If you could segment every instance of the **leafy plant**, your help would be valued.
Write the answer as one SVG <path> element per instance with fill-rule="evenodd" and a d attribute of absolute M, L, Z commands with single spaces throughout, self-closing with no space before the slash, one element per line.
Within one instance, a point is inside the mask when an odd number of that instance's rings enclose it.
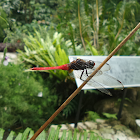
<path fill-rule="evenodd" d="M 11 1 L 7 0 L 2 0 L 2 2 L 0 2 L 0 6 L 2 7 L 3 12 L 7 13 L 5 14 L 8 18 L 7 19 L 9 26 L 6 30 L 4 34 L 8 36 L 7 37 L 5 41 L 9 43 L 9 41 L 12 43 L 23 43 L 23 37 L 25 37 L 26 33 L 26 31 L 31 32 L 32 32 L 34 27 L 35 28 L 38 30 L 38 25 L 44 26 L 49 25 L 53 25 L 52 21 L 50 20 L 53 18 L 52 13 L 54 13 L 55 12 L 54 7 L 55 7 L 55 3 L 44 0 L 41 1 L 37 0 L 31 0 L 27 1 L 15 0 Z M 3 26 L 2 24 L 1 28 Z M 0 20 L 1 22 L 1 18 Z M 3 33 L 2 31 L 1 33 Z"/>
<path fill-rule="evenodd" d="M 28 38 L 24 38 L 25 46 L 24 45 L 25 52 L 23 52 L 20 50 L 18 50 L 20 59 L 28 64 L 32 64 L 32 65 L 45 67 L 50 66 L 54 66 L 61 65 L 65 64 L 69 62 L 68 57 L 64 50 L 65 49 L 67 49 L 68 46 L 69 48 L 69 44 L 66 42 L 64 42 L 64 38 L 63 38 L 61 33 L 55 32 L 52 39 L 49 35 L 49 34 L 46 33 L 46 37 L 44 40 L 41 35 L 38 31 L 35 30 L 35 37 L 34 37 L 31 35 L 30 34 Z M 50 70 L 52 71 L 45 71 L 52 74 L 61 79 L 65 79 L 67 75 L 67 72 L 65 71 L 60 70 L 55 72 L 55 71 Z M 48 28 L 44 29 L 47 30 L 47 29 Z M 60 48 L 65 48 L 63 49 Z"/>
<path fill-rule="evenodd" d="M 15 20 L 13 20 L 12 22 L 12 26 L 9 30 L 9 28 L 5 29 L 5 32 L 7 35 L 4 40 L 4 42 L 11 43 L 22 43 L 22 44 L 24 43 L 23 38 L 28 37 L 28 33 L 31 32 L 29 33 L 33 35 L 34 33 L 34 29 L 39 30 L 40 28 L 40 27 L 37 21 L 35 20 L 31 21 L 33 22 L 29 24 L 27 23 L 23 25 L 19 22 L 18 22 Z M 42 34 L 44 33 L 44 30 L 41 30 Z"/>
<path fill-rule="evenodd" d="M 75 129 L 73 134 L 72 131 L 68 130 L 66 133 L 66 130 L 63 130 L 61 133 L 62 133 L 60 139 L 63 140 L 67 139 L 68 140 L 72 140 L 70 139 L 76 140 L 78 136 L 80 136 L 79 139 L 80 140 L 82 139 L 85 140 L 88 138 L 91 140 L 95 139 L 94 140 L 100 139 L 101 140 L 106 140 L 104 139 L 100 136 L 96 134 L 96 137 L 94 133 L 95 132 L 85 132 L 87 131 L 81 132 L 80 133 L 76 130 L 78 129 Z M 28 140 L 34 135 L 34 131 L 30 128 L 26 128 L 24 132 L 22 133 L 18 133 L 18 135 L 16 136 L 14 131 L 11 131 L 8 137 L 7 136 L 7 140 L 12 140 L 15 136 L 15 140 Z M 42 131 L 36 139 L 37 140 L 45 140 L 47 137 L 47 140 L 58 140 L 58 139 L 60 135 L 60 128 L 58 126 L 56 130 L 54 130 L 56 129 L 52 127 L 50 130 L 49 134 L 47 136 L 45 131 Z M 1 138 L 3 138 L 4 130 L 2 129 L 0 129 Z"/>
<path fill-rule="evenodd" d="M 67 0 L 67 5 L 69 2 L 69 7 L 68 11 L 74 7 L 74 11 L 72 11 L 76 13 L 71 14 L 71 18 L 68 14 L 65 14 L 65 19 L 61 16 L 65 13 L 62 13 L 64 12 L 58 13 L 61 18 L 61 22 L 57 27 L 58 31 L 63 32 L 66 38 L 71 38 L 75 54 L 76 55 L 77 55 L 76 46 L 77 46 L 82 43 L 83 47 L 85 48 L 81 47 L 84 51 L 84 55 L 88 55 L 85 40 L 90 41 L 92 40 L 92 44 L 96 50 L 97 50 L 99 55 L 107 55 L 120 43 L 135 26 L 139 21 L 138 22 L 138 17 L 140 4 L 136 1 L 111 1 L 113 2 L 109 4 L 107 0 L 103 1 L 92 1 L 82 0 L 78 2 L 74 1 L 70 3 L 71 0 Z M 139 54 L 138 35 L 136 35 L 131 38 L 117 54 L 120 55 L 131 55 L 129 54 L 137 55 Z M 129 15 L 133 15 L 131 21 L 128 15 Z M 65 21 L 68 17 L 70 18 L 69 22 Z M 80 55 L 83 55 L 83 52 L 81 51 Z M 61 9 L 63 9 L 64 8 L 62 4 Z M 78 9 L 78 11 L 75 10 Z M 92 55 L 94 55 L 93 52 Z M 77 4 L 77 9 L 76 7 Z M 68 26 L 63 26 L 66 25 Z"/>
<path fill-rule="evenodd" d="M 27 127 L 23 133 L 18 133 L 18 135 L 16 135 L 14 131 L 11 131 L 7 138 L 7 140 L 14 140 L 12 139 L 19 140 L 28 140 L 34 135 L 34 131 L 30 128 Z M 45 140 L 46 134 L 44 130 L 38 137 L 37 139 L 39 140 L 40 139 Z M 3 139 L 4 131 L 6 130 L 0 129 L 1 138 Z"/>
<path fill-rule="evenodd" d="M 2 2 L 0 4 L 5 11 L 9 17 L 11 21 L 14 19 L 18 22 L 22 23 L 22 25 L 27 24 L 25 23 L 30 23 L 34 20 L 38 20 L 43 23 L 45 23 L 43 22 L 49 23 L 50 13 L 51 15 L 53 10 L 54 12 L 54 9 L 53 9 L 55 6 L 52 8 L 52 7 L 54 4 L 50 2 L 43 0 L 42 1 L 36 0 L 23 1 L 17 0 L 10 1 L 6 0 L 2 0 Z"/>
<path fill-rule="evenodd" d="M 79 135 L 79 140 L 84 139 L 82 140 L 87 140 L 88 136 L 90 140 L 94 140 L 92 139 L 97 140 L 95 139 L 105 140 L 100 136 L 98 134 L 95 136 L 94 132 L 88 132 L 86 131 L 80 132 L 76 129 L 74 129 L 74 132 L 73 132 L 69 130 L 68 131 L 64 130 L 63 131 L 61 136 L 60 139 L 63 140 L 67 139 L 68 140 L 72 140 L 70 139 L 76 140 Z M 52 127 L 49 134 L 48 139 L 49 140 L 53 140 L 51 139 L 56 140 L 57 140 L 60 132 L 59 129 L 61 128 L 57 127 L 56 131 L 55 128 Z"/>
<path fill-rule="evenodd" d="M 88 111 L 87 114 L 86 120 L 87 118 L 87 120 L 91 120 L 95 122 L 96 120 L 96 119 L 100 118 L 99 114 L 93 111 Z"/>
<path fill-rule="evenodd" d="M 0 4 L 5 11 L 7 13 L 10 27 L 6 32 L 7 36 L 15 41 L 21 41 L 22 43 L 22 38 L 26 36 L 24 30 L 29 30 L 33 36 L 33 26 L 38 30 L 38 23 L 42 26 L 51 25 L 54 27 L 55 31 L 61 32 L 67 41 L 70 39 L 72 44 L 69 50 L 63 48 L 67 54 L 74 55 L 94 55 L 93 51 L 90 52 L 86 45 L 89 44 L 85 41 L 91 42 L 91 44 L 98 53 L 100 55 L 108 55 L 126 36 L 135 26 L 139 21 L 140 10 L 140 4 L 136 0 L 132 1 L 124 1 L 126 0 L 120 1 L 113 1 L 109 4 L 107 0 L 101 1 L 102 0 L 96 1 L 90 1 L 84 0 L 76 1 L 78 0 L 73 0 L 61 1 L 63 0 L 55 1 L 46 1 L 44 0 L 40 1 L 36 0 L 24 1 L 21 2 L 18 0 L 11 1 L 3 0 Z M 131 38 L 117 54 L 122 55 L 139 55 L 139 41 L 138 34 L 137 34 Z"/>
<path fill-rule="evenodd" d="M 39 75 L 35 75 L 23 72 L 23 67 L 22 67 L 18 65 L 10 64 L 7 66 L 1 65 L 0 68 L 1 72 L 0 77 L 0 90 L 1 88 L 0 95 L 0 114 L 1 116 L 0 121 L 0 125 L 1 127 L 6 129 L 11 128 L 20 127 L 24 128 L 28 126 L 33 127 L 35 130 L 37 126 L 41 125 L 45 122 L 46 118 L 49 118 L 50 116 L 55 110 L 56 105 L 57 101 L 57 95 L 53 92 L 52 94 L 48 88 L 44 88 L 41 84 L 42 83 L 43 85 L 42 79 Z M 38 92 L 43 92 L 43 97 L 38 97 Z M 38 82 L 35 80 L 37 78 Z"/>

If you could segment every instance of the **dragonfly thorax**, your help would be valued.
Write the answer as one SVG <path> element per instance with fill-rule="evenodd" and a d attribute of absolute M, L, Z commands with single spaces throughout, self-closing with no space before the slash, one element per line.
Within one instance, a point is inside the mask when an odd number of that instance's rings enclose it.
<path fill-rule="evenodd" d="M 93 68 L 95 64 L 94 61 L 90 60 L 89 61 L 85 61 L 81 59 L 77 59 L 73 61 L 69 64 L 70 69 L 79 70 L 83 70 L 89 68 L 93 69 L 91 68 Z"/>

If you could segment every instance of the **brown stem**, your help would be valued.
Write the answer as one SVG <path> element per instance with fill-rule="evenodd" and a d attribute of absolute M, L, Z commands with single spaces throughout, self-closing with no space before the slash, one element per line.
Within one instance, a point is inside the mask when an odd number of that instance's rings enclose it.
<path fill-rule="evenodd" d="M 140 28 L 140 22 L 130 33 L 115 49 L 111 52 L 108 56 L 96 69 L 81 85 L 80 87 L 75 90 L 63 104 L 57 109 L 54 113 L 39 129 L 33 136 L 30 140 L 35 140 L 38 135 L 48 126 L 61 111 L 65 108 L 68 104 L 81 90 L 88 81 L 97 73 L 110 58 L 127 42 L 127 40 L 129 40 L 132 35 Z"/>
<path fill-rule="evenodd" d="M 81 25 L 80 12 L 80 7 L 79 9 L 80 2 L 79 0 L 78 5 L 78 14 L 79 24 L 79 28 L 81 40 L 84 48 L 85 51 L 86 49 L 85 44 L 82 36 Z"/>
<path fill-rule="evenodd" d="M 96 37 L 97 47 L 97 49 L 99 45 L 98 44 L 98 38 L 99 26 L 99 13 L 98 6 L 99 8 L 98 4 L 98 0 L 96 0 L 96 16 L 97 26 Z"/>
<path fill-rule="evenodd" d="M 96 30 L 94 18 L 94 9 L 92 7 L 92 18 L 93 22 L 94 34 L 94 44 L 95 48 L 97 48 L 96 45 Z"/>

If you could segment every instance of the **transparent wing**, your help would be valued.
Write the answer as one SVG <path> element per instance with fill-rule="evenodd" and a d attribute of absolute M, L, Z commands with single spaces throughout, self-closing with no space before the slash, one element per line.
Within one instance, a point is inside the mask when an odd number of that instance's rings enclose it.
<path fill-rule="evenodd" d="M 103 72 L 106 71 L 109 71 L 111 68 L 109 64 L 107 63 L 105 64 L 104 65 L 100 70 Z M 95 70 L 102 62 L 97 61 L 93 61 L 95 62 L 95 65 L 93 69 Z"/>
<path fill-rule="evenodd" d="M 112 95 L 109 90 L 108 90 L 99 83 L 95 81 L 92 79 L 90 81 L 89 80 L 87 84 L 94 87 L 103 93 L 107 94 L 108 95 L 112 96 Z M 82 81 L 86 81 L 84 80 L 83 79 L 85 78 L 82 77 Z"/>
<path fill-rule="evenodd" d="M 95 76 L 94 75 L 90 81 L 89 80 L 87 84 L 94 87 L 100 91 L 111 96 L 111 93 L 104 87 L 102 87 L 104 86 L 99 83 L 102 83 L 103 84 L 111 87 L 114 88 L 124 89 L 124 87 L 122 83 L 117 79 L 105 73 L 102 73 L 102 71 L 98 71 L 100 72 L 97 72 Z M 89 76 L 91 75 L 87 75 L 90 73 L 87 74 L 85 69 L 84 72 L 82 71 L 84 70 L 74 70 L 73 72 L 75 77 L 80 79 L 80 76 L 82 81 L 85 81 L 86 80 L 88 76 Z M 91 70 L 89 69 L 86 71 L 91 72 Z M 82 78 L 81 76 L 82 72 L 83 72 Z"/>
<path fill-rule="evenodd" d="M 114 88 L 124 89 L 124 87 L 122 83 L 117 79 L 105 73 L 101 73 L 103 74 L 98 76 L 99 77 L 94 76 L 93 79 L 98 82 L 103 83 L 103 84 L 111 87 Z"/>
<path fill-rule="evenodd" d="M 83 74 L 86 74 L 88 77 L 96 68 L 95 69 L 93 68 L 91 69 L 85 69 Z M 104 73 L 100 70 L 93 76 L 97 77 L 95 76 L 99 76 L 103 74 Z M 82 73 L 83 70 L 77 70 L 81 73 Z M 87 70 L 87 74 L 86 72 Z M 77 72 L 76 71 L 76 73 L 77 73 Z"/>
<path fill-rule="evenodd" d="M 95 81 L 96 81 L 103 84 L 111 87 L 114 88 L 124 89 L 124 87 L 122 83 L 117 79 L 111 76 L 106 73 L 103 73 L 103 72 L 99 70 L 93 77 L 92 79 Z M 90 77 L 90 74 L 94 71 L 91 69 L 87 69 L 87 73 L 85 69 L 84 72 L 82 71 L 84 70 L 74 70 L 74 76 L 80 79 L 82 73 L 83 72 L 82 78 L 84 78 L 84 80 L 86 80 L 85 77 L 86 79 L 89 75 Z"/>
<path fill-rule="evenodd" d="M 94 87 L 100 91 L 108 95 L 112 96 L 112 94 L 108 91 L 110 90 L 105 89 L 101 84 L 97 82 L 92 78 L 90 81 L 89 80 L 87 84 Z M 87 77 L 85 70 L 84 72 L 81 79 L 80 78 L 81 76 L 82 70 L 74 70 L 73 72 L 75 77 L 80 79 L 80 80 L 85 81 L 86 80 L 88 76 Z"/>

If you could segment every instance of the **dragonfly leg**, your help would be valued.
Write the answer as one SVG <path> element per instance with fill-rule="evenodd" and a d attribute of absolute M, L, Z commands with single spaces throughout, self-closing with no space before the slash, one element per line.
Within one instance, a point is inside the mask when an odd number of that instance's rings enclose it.
<path fill-rule="evenodd" d="M 88 77 L 88 73 L 86 68 L 86 74 Z"/>
<path fill-rule="evenodd" d="M 82 81 L 82 75 L 83 77 L 84 69 L 81 74 L 80 78 Z"/>

